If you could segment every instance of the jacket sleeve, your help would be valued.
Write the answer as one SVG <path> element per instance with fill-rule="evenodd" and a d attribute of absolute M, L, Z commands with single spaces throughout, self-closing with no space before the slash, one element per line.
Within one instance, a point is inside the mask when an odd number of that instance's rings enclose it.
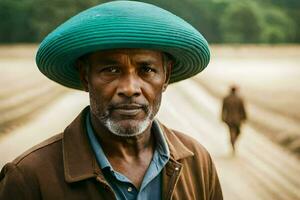
<path fill-rule="evenodd" d="M 223 122 L 226 122 L 227 116 L 227 108 L 225 100 L 225 98 L 222 103 L 221 118 Z"/>
<path fill-rule="evenodd" d="M 21 200 L 29 199 L 27 200 L 33 199 L 32 196 L 32 192 L 31 194 L 29 183 L 26 183 L 24 176 L 21 171 L 16 165 L 12 163 L 9 163 L 5 165 L 1 171 L 0 176 L 0 200 L 16 199 Z"/>
<path fill-rule="evenodd" d="M 241 118 L 242 120 L 246 120 L 247 118 L 246 110 L 245 109 L 244 103 L 242 100 L 241 103 L 240 110 L 241 114 Z"/>

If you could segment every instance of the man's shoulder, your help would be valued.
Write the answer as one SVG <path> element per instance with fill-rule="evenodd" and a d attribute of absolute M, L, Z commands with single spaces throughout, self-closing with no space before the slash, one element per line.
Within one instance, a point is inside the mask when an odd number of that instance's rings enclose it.
<path fill-rule="evenodd" d="M 209 153 L 208 152 L 204 146 L 194 138 L 183 132 L 169 128 L 164 125 L 162 125 L 166 131 L 167 133 L 167 137 L 168 137 L 170 142 L 177 140 L 176 144 L 179 141 L 183 145 L 191 152 L 198 157 L 207 158 L 205 157 L 210 157 Z"/>
<path fill-rule="evenodd" d="M 14 159 L 12 163 L 16 165 L 31 164 L 35 164 L 39 162 L 43 162 L 49 159 L 49 157 L 53 154 L 55 154 L 59 152 L 57 151 L 62 151 L 62 133 L 53 136 L 34 146 L 29 149 L 23 153 L 15 159 Z"/>
<path fill-rule="evenodd" d="M 53 172 L 57 174 L 62 174 L 58 164 L 62 162 L 61 148 L 62 135 L 58 134 L 48 139 L 33 147 L 26 151 L 18 157 L 13 161 L 7 164 L 1 169 L 0 176 L 0 199 L 35 199 L 39 198 L 39 186 L 40 180 L 45 180 L 42 178 L 46 176 L 46 180 L 52 180 Z M 44 181 L 45 184 L 48 181 Z"/>
<path fill-rule="evenodd" d="M 184 133 L 180 131 L 172 129 L 171 129 L 173 133 L 177 136 L 184 145 L 194 153 L 197 153 L 208 154 L 208 152 L 204 146 L 194 138 L 190 136 L 186 133 Z"/>
<path fill-rule="evenodd" d="M 226 95 L 228 96 L 224 97 L 223 102 L 227 103 L 231 102 L 234 103 L 238 103 L 243 101 L 243 98 L 241 96 L 235 95 Z"/>

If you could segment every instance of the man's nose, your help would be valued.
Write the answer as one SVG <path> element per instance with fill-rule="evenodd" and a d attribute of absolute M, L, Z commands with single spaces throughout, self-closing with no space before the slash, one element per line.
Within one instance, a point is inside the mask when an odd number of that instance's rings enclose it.
<path fill-rule="evenodd" d="M 140 95 L 141 93 L 141 84 L 138 76 L 134 74 L 128 74 L 121 77 L 120 76 L 119 86 L 118 84 L 117 92 L 118 96 L 125 97 L 136 97 Z"/>

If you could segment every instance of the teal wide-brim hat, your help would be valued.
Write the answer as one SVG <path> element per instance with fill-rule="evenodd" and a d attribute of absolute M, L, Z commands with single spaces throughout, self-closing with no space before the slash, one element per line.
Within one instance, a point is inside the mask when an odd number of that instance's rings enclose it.
<path fill-rule="evenodd" d="M 174 60 L 174 65 L 171 72 L 170 83 L 176 82 L 190 77 L 195 75 L 201 71 L 208 65 L 210 58 L 210 54 L 208 44 L 204 37 L 194 28 L 187 22 L 173 14 L 165 10 L 153 5 L 145 3 L 132 1 L 114 1 L 96 6 L 82 12 L 71 18 L 53 31 L 43 40 L 38 50 L 36 57 L 36 62 L 40 71 L 50 79 L 63 85 L 72 88 L 82 90 L 78 71 L 76 67 L 76 60 L 80 57 L 89 53 L 102 50 L 125 48 L 137 48 L 157 50 L 170 54 Z"/>

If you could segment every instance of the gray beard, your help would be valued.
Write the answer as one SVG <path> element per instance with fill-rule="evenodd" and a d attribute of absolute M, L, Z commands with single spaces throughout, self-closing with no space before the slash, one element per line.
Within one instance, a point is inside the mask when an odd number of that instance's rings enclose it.
<path fill-rule="evenodd" d="M 132 126 L 128 128 L 123 127 L 118 124 L 118 122 L 116 122 L 113 120 L 109 118 L 104 118 L 100 119 L 101 123 L 112 133 L 118 136 L 123 137 L 131 137 L 139 135 L 145 131 L 151 124 L 152 123 L 152 119 L 150 119 L 150 115 L 148 115 L 145 119 L 134 126 Z"/>
<path fill-rule="evenodd" d="M 100 113 L 99 104 L 96 98 L 95 99 L 91 92 L 90 95 L 90 101 L 91 111 L 97 118 L 101 123 L 103 125 L 113 134 L 120 137 L 133 137 L 141 134 L 151 125 L 153 120 L 159 109 L 161 102 L 161 97 L 162 96 L 158 97 L 158 102 L 153 107 L 153 109 L 147 109 L 146 116 L 142 121 L 137 122 L 137 120 L 135 120 L 130 127 L 127 127 L 121 126 L 121 124 L 111 118 L 110 117 L 110 112 L 111 111 L 107 110 L 103 113 Z"/>

